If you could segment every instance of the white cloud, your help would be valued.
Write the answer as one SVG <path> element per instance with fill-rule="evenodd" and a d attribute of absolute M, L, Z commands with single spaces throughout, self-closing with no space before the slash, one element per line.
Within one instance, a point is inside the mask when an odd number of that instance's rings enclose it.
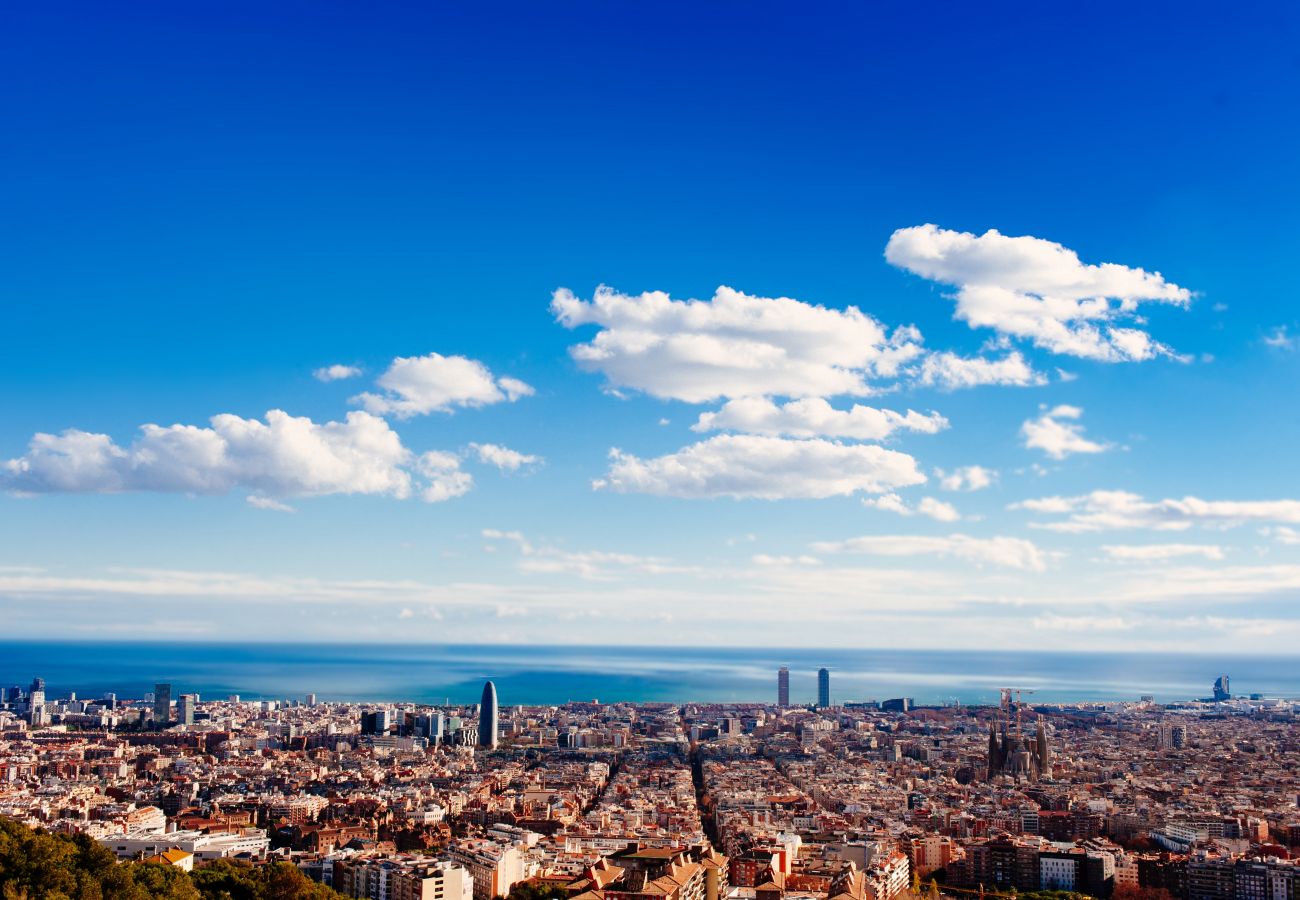
<path fill-rule="evenodd" d="M 481 462 L 492 465 L 503 471 L 515 471 L 526 465 L 533 465 L 542 461 L 541 456 L 526 454 L 500 445 L 488 443 L 481 444 L 472 443 L 468 446 L 473 450 Z"/>
<path fill-rule="evenodd" d="M 717 430 L 798 437 L 838 437 L 862 440 L 883 440 L 901 429 L 933 434 L 948 427 L 948 420 L 936 413 L 919 413 L 910 409 L 905 413 L 856 404 L 846 410 L 835 409 L 823 398 L 804 398 L 780 404 L 764 397 L 749 397 L 730 400 L 719 411 L 702 413 L 692 430 L 699 432 Z"/>
<path fill-rule="evenodd" d="M 1057 614 L 1049 613 L 1034 617 L 1032 624 L 1035 629 L 1070 632 L 1109 632 L 1128 631 L 1138 626 L 1135 621 L 1118 616 L 1100 616 L 1096 615 L 1078 616 L 1064 616 Z"/>
<path fill-rule="evenodd" d="M 1265 529 L 1266 534 L 1270 534 L 1277 543 L 1288 545 L 1300 545 L 1300 532 L 1293 528 L 1285 526 L 1277 526 L 1271 529 Z"/>
<path fill-rule="evenodd" d="M 108 435 L 69 430 L 57 435 L 39 433 L 32 438 L 27 455 L 0 464 L 0 488 L 21 493 L 154 491 L 220 495 L 239 486 L 270 497 L 340 494 L 383 494 L 404 498 L 412 491 L 411 454 L 385 421 L 360 410 L 348 414 L 345 421 L 320 423 L 272 409 L 263 421 L 225 414 L 212 417 L 209 427 L 144 425 L 137 440 L 128 447 L 118 446 Z"/>
<path fill-rule="evenodd" d="M 923 497 L 915 508 L 909 507 L 898 494 L 890 493 L 877 498 L 866 498 L 862 501 L 865 506 L 899 514 L 905 516 L 922 515 L 943 522 L 950 522 L 959 520 L 961 516 L 955 507 L 949 503 L 930 497 Z"/>
<path fill-rule="evenodd" d="M 1146 529 L 1162 531 L 1183 531 L 1197 524 L 1219 527 L 1234 527 L 1251 521 L 1300 524 L 1300 500 L 1224 501 L 1209 501 L 1193 497 L 1147 501 L 1141 496 L 1130 492 L 1098 490 L 1085 495 L 1070 497 L 1053 496 L 1022 501 L 1009 507 L 1045 514 L 1066 516 L 1064 521 L 1035 523 L 1035 527 L 1062 532 L 1077 533 L 1129 529 Z"/>
<path fill-rule="evenodd" d="M 376 382 L 384 394 L 364 393 L 352 399 L 376 415 L 392 415 L 402 419 L 433 412 L 448 412 L 457 407 L 475 407 L 513 400 L 533 394 L 533 388 L 521 381 L 510 377 L 496 378 L 483 363 L 461 356 L 445 356 L 431 352 L 426 356 L 397 358 Z"/>
<path fill-rule="evenodd" d="M 314 370 L 313 375 L 318 381 L 329 382 L 352 378 L 361 375 L 363 371 L 359 367 L 341 364 L 334 364 Z"/>
<path fill-rule="evenodd" d="M 1089 454 L 1100 453 L 1110 449 L 1111 445 L 1090 440 L 1083 436 L 1083 425 L 1060 421 L 1066 419 L 1076 420 L 1081 417 L 1083 411 L 1078 407 L 1060 404 L 1036 419 L 1024 421 L 1021 431 L 1025 448 L 1040 449 L 1053 459 L 1061 460 L 1072 454 L 1084 453 Z"/>
<path fill-rule="evenodd" d="M 929 354 L 921 364 L 918 379 L 921 384 L 928 386 L 937 386 L 949 390 L 987 385 L 1036 386 L 1046 384 L 1048 380 L 1046 376 L 1034 370 L 1018 350 L 998 359 L 990 359 L 982 357 L 962 357 L 951 352 L 944 351 Z"/>
<path fill-rule="evenodd" d="M 1118 561 L 1155 562 L 1191 556 L 1198 556 L 1208 560 L 1224 560 L 1224 551 L 1219 545 L 1173 543 L 1175 544 L 1127 545 L 1104 545 L 1101 549 L 1109 558 Z"/>
<path fill-rule="evenodd" d="M 567 329 L 596 324 L 600 330 L 590 342 L 571 347 L 571 354 L 581 367 L 603 374 L 612 388 L 630 388 L 658 397 L 696 403 L 747 396 L 822 397 L 871 394 L 870 378 L 895 376 L 902 365 L 921 355 L 920 336 L 914 328 L 900 328 L 889 334 L 881 323 L 852 306 L 840 311 L 787 298 L 755 297 L 721 286 L 710 300 L 674 300 L 661 291 L 628 296 L 602 286 L 591 301 L 581 300 L 566 288 L 555 291 L 550 309 Z"/>
<path fill-rule="evenodd" d="M 255 508 L 266 510 L 291 513 L 296 511 L 294 507 L 272 498 L 259 495 L 250 495 L 245 498 L 247 503 Z"/>
<path fill-rule="evenodd" d="M 977 491 L 989 487 L 997 477 L 997 471 L 978 465 L 973 465 L 956 468 L 946 472 L 942 469 L 935 469 L 935 474 L 940 480 L 940 484 L 943 489 L 951 491 Z"/>
<path fill-rule="evenodd" d="M 816 566 L 821 564 L 820 560 L 813 556 L 804 554 L 796 556 L 786 555 L 755 554 L 752 558 L 753 563 L 760 566 L 780 566 L 784 567 L 793 566 Z"/>
<path fill-rule="evenodd" d="M 837 542 L 823 542 L 812 545 L 815 552 L 830 553 L 838 552 L 897 557 L 926 555 L 955 558 L 979 564 L 988 564 L 1029 571 L 1044 571 L 1046 567 L 1046 554 L 1028 540 L 1010 537 L 977 538 L 961 534 L 955 534 L 944 537 L 896 535 L 859 537 Z"/>
<path fill-rule="evenodd" d="M 666 558 L 605 551 L 569 551 L 550 546 L 535 544 L 518 531 L 506 531 L 495 529 L 484 529 L 481 533 L 486 540 L 513 542 L 520 554 L 517 567 L 520 571 L 532 574 L 570 574 L 585 580 L 598 581 L 618 580 L 640 575 L 658 575 L 698 573 L 698 568 L 679 565 Z"/>
<path fill-rule="evenodd" d="M 1164 279 L 1160 274 L 1112 263 L 1084 264 L 1073 251 L 1057 243 L 1030 236 L 1010 237 L 991 229 L 982 235 L 943 229 L 930 224 L 896 230 L 884 250 L 888 262 L 926 278 L 956 287 L 956 317 L 975 327 L 987 327 L 1010 336 L 1027 339 L 1051 352 L 1110 362 L 1147 359 L 1173 353 L 1140 328 L 1115 324 L 1124 320 L 1139 324 L 1136 314 L 1140 303 L 1149 302 L 1185 307 L 1190 303 L 1191 292 Z"/>
<path fill-rule="evenodd" d="M 421 455 L 417 463 L 417 469 L 426 480 L 426 484 L 421 493 L 422 500 L 429 503 L 443 502 L 464 495 L 472 489 L 473 481 L 471 474 L 460 469 L 461 460 L 458 455 L 443 451 L 430 451 Z"/>
<path fill-rule="evenodd" d="M 1280 325 L 1275 327 L 1263 338 L 1263 342 L 1268 346 L 1276 349 L 1287 350 L 1295 349 L 1297 345 L 1296 339 L 1289 334 L 1288 326 L 1284 325 Z"/>
<path fill-rule="evenodd" d="M 820 439 L 796 440 L 750 435 L 719 435 L 658 458 L 643 459 L 616 449 L 611 451 L 611 465 L 607 476 L 592 485 L 598 489 L 692 498 L 726 497 L 767 499 L 820 498 L 863 492 L 878 493 L 926 481 L 912 456 L 873 445 L 848 445 Z"/>

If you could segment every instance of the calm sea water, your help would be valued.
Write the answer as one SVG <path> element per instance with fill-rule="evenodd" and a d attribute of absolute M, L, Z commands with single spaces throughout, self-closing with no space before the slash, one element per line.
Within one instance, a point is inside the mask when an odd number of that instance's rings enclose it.
<path fill-rule="evenodd" d="M 1164 701 L 1207 696 L 1217 674 L 1231 675 L 1233 692 L 1300 698 L 1300 657 L 931 651 L 485 646 L 43 643 L 0 642 L 0 684 L 28 684 L 36 674 L 46 679 L 48 696 L 96 696 L 110 690 L 122 697 L 140 697 L 158 681 L 174 683 L 174 693 L 193 690 L 210 697 L 283 698 L 314 692 L 322 699 L 476 703 L 483 678 L 494 679 L 503 705 L 561 703 L 568 700 L 637 701 L 774 701 L 777 667 L 790 666 L 792 702 L 813 700 L 817 668 L 830 668 L 834 702 L 909 696 L 919 703 L 940 703 L 955 699 L 967 704 L 996 702 L 999 686 L 1035 688 L 1034 702 L 1130 699 L 1149 693 Z"/>

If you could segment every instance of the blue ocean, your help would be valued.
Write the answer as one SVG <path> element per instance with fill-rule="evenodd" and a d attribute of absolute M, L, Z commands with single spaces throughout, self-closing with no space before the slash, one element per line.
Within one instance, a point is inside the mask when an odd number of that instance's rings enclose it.
<path fill-rule="evenodd" d="M 704 702 L 751 701 L 774 702 L 778 666 L 791 668 L 791 702 L 809 702 L 815 697 L 817 668 L 830 669 L 833 703 L 910 696 L 919 704 L 995 703 L 1001 686 L 1032 689 L 1032 702 L 1072 702 L 1132 699 L 1149 694 L 1164 702 L 1205 697 L 1218 674 L 1229 674 L 1234 694 L 1258 693 L 1268 697 L 1300 697 L 1300 657 L 1208 656 L 1138 653 L 977 652 L 964 651 L 663 648 L 594 646 L 229 644 L 0 642 L 0 685 L 27 685 L 35 675 L 45 678 L 51 699 L 75 693 L 93 698 L 109 690 L 124 698 L 141 696 L 157 682 L 172 682 L 175 692 L 196 692 L 208 697 L 291 698 L 314 692 L 323 700 L 476 703 L 484 678 L 495 680 L 502 704 L 557 704 L 571 700 Z"/>

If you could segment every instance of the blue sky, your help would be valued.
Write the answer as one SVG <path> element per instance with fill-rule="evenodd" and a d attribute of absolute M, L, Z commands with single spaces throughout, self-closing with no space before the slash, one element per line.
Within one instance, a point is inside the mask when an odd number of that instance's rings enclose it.
<path fill-rule="evenodd" d="M 1291 270 L 1300 248 L 1300 122 L 1300 13 L 1283 3 L 1241 12 L 1197 4 L 1078 8 L 769 4 L 541 5 L 139 5 L 128 10 L 79 5 L 8 10 L 0 33 L 3 322 L 0 416 L 0 612 L 16 636 L 981 646 L 997 640 L 1039 647 L 1291 651 L 1300 635 L 1300 492 L 1295 467 L 1299 322 Z M 313 375 L 332 364 L 360 371 L 330 382 Z M 568 290 L 569 328 L 551 301 Z"/>

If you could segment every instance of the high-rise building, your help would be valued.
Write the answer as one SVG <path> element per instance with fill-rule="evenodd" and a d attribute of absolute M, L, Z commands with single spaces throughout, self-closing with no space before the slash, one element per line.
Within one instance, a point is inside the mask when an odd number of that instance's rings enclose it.
<path fill-rule="evenodd" d="M 360 730 L 362 735 L 373 736 L 380 736 L 388 734 L 393 728 L 393 714 L 391 709 L 380 709 L 371 711 L 363 711 L 361 715 L 361 725 Z"/>
<path fill-rule="evenodd" d="M 827 708 L 831 706 L 830 693 L 830 674 L 828 668 L 821 668 L 818 672 L 818 707 L 823 708 Z"/>
<path fill-rule="evenodd" d="M 154 720 L 157 727 L 164 727 L 171 722 L 171 694 L 172 686 L 168 683 L 159 683 L 155 685 L 154 698 Z"/>
<path fill-rule="evenodd" d="M 45 703 L 45 690 L 46 686 L 44 678 L 36 677 L 31 682 L 28 699 L 28 706 L 29 710 L 36 710 L 44 707 Z"/>
<path fill-rule="evenodd" d="M 314 693 L 307 693 L 304 698 L 304 706 L 313 707 L 317 704 L 317 695 Z"/>
<path fill-rule="evenodd" d="M 1213 700 L 1218 701 L 1227 700 L 1231 698 L 1230 685 L 1230 680 L 1228 674 L 1223 674 L 1216 679 L 1213 686 Z"/>
<path fill-rule="evenodd" d="M 1161 749 L 1181 750 L 1185 748 L 1187 737 L 1187 729 L 1185 725 L 1179 724 L 1168 724 L 1161 727 L 1159 745 Z"/>
<path fill-rule="evenodd" d="M 179 697 L 177 709 L 177 721 L 182 724 L 191 726 L 194 722 L 194 717 L 198 700 L 198 696 L 194 694 L 183 694 Z"/>
<path fill-rule="evenodd" d="M 778 706 L 784 708 L 789 706 L 789 681 L 790 675 L 788 667 L 782 666 L 778 671 Z"/>
<path fill-rule="evenodd" d="M 489 680 L 485 683 L 481 699 L 479 718 L 478 739 L 478 746 L 489 748 L 496 748 L 498 741 L 498 703 L 496 690 L 493 682 Z"/>

